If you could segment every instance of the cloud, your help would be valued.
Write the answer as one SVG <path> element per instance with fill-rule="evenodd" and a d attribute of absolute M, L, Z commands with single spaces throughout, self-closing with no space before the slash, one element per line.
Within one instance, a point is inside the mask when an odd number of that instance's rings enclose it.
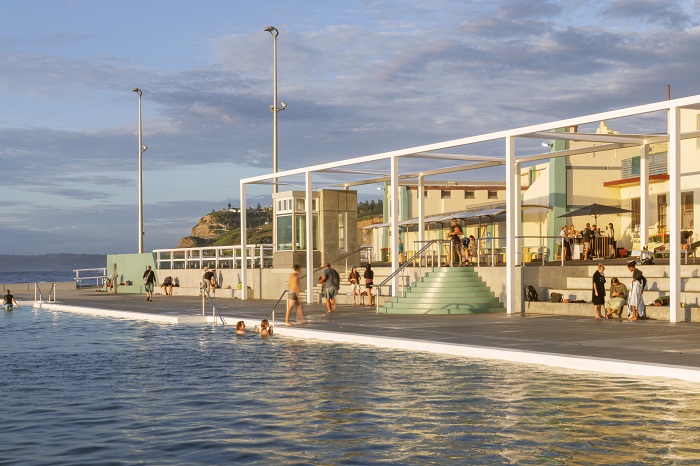
<path fill-rule="evenodd" d="M 614 0 L 607 3 L 602 10 L 603 14 L 612 16 L 618 19 L 626 20 L 641 20 L 648 24 L 656 25 L 669 28 L 683 28 L 697 23 L 690 14 L 684 11 L 681 5 L 677 2 L 665 0 Z"/>

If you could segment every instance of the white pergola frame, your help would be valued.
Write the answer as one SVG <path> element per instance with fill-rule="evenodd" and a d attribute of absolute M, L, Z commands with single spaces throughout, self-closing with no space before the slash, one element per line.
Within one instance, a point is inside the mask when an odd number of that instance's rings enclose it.
<path fill-rule="evenodd" d="M 364 174 L 371 175 L 367 179 L 337 184 L 347 189 L 354 186 L 386 182 L 390 183 L 390 199 L 389 214 L 391 231 L 398 231 L 400 222 L 398 196 L 399 185 L 411 180 L 418 186 L 418 193 L 422 192 L 425 177 L 502 165 L 506 166 L 506 308 L 508 314 L 521 313 L 522 307 L 520 287 L 516 285 L 516 239 L 520 234 L 520 167 L 522 163 L 633 146 L 640 147 L 640 207 L 641 245 L 648 242 L 647 214 L 648 172 L 648 147 L 650 143 L 668 142 L 669 186 L 670 202 L 669 229 L 670 238 L 680 238 L 680 140 L 700 137 L 700 131 L 680 133 L 680 109 L 700 109 L 700 95 L 687 97 L 523 127 L 348 159 L 246 178 L 240 180 L 241 218 L 241 245 L 244 255 L 246 250 L 246 186 L 253 184 L 271 184 L 277 179 L 303 175 L 306 195 L 306 245 L 312 245 L 312 228 L 307 224 L 312 217 L 312 176 L 315 172 L 353 175 Z M 668 134 L 603 134 L 554 132 L 556 129 L 667 111 Z M 599 145 L 554 152 L 517 156 L 515 146 L 516 138 L 562 139 L 591 142 Z M 681 258 L 679 241 L 670 241 L 670 322 L 685 321 L 684 309 L 680 307 L 681 281 Z M 399 173 L 399 158 L 415 158 L 449 160 L 462 163 L 459 165 L 412 173 Z M 504 157 L 476 155 L 445 154 L 438 151 L 463 147 L 500 140 L 505 143 Z M 357 165 L 388 160 L 390 167 L 389 175 L 348 169 Z M 423 196 L 418 195 L 418 223 L 424 225 Z M 398 235 L 391 235 L 391 250 L 398 250 Z M 313 264 L 313 248 L 307 247 L 307 266 Z M 307 291 L 313 289 L 313 276 L 309 273 L 306 278 Z M 392 256 L 392 271 L 399 267 L 398 254 Z M 392 294 L 397 292 L 398 276 L 392 281 Z M 418 228 L 419 241 L 424 241 L 424 228 Z M 242 273 L 242 289 L 246 289 L 247 276 Z M 312 293 L 307 293 L 307 302 L 312 303 Z M 248 264 L 244 256 L 242 264 Z"/>

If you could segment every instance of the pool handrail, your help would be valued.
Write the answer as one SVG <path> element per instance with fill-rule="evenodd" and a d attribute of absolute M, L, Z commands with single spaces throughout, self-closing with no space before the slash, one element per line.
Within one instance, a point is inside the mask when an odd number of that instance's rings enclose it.
<path fill-rule="evenodd" d="M 203 282 L 201 283 L 202 297 L 202 315 L 205 316 L 205 293 L 213 307 L 213 311 L 214 323 L 216 323 L 216 316 L 219 317 L 223 325 L 227 325 L 225 320 L 223 316 L 219 312 L 210 294 L 207 286 Z"/>

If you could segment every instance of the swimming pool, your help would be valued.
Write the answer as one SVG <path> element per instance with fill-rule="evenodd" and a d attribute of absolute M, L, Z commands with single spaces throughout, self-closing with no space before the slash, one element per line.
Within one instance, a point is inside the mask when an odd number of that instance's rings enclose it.
<path fill-rule="evenodd" d="M 385 462 L 400 464 L 671 464 L 696 464 L 700 459 L 700 389 L 678 384 L 661 384 L 607 376 L 575 375 L 550 369 L 368 347 L 312 342 L 276 337 L 264 340 L 255 335 L 235 336 L 231 327 L 163 325 L 25 309 L 3 313 L 0 319 L 0 387 L 3 395 L 0 464 L 252 464 L 366 464 Z"/>

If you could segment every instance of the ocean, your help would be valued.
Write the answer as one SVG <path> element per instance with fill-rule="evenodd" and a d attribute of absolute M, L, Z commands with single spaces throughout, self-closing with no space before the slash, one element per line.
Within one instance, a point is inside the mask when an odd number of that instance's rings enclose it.
<path fill-rule="evenodd" d="M 10 272 L 0 272 L 0 284 L 33 283 L 50 282 L 48 283 L 59 282 L 65 282 L 74 281 L 75 273 L 72 271 L 42 271 Z"/>

